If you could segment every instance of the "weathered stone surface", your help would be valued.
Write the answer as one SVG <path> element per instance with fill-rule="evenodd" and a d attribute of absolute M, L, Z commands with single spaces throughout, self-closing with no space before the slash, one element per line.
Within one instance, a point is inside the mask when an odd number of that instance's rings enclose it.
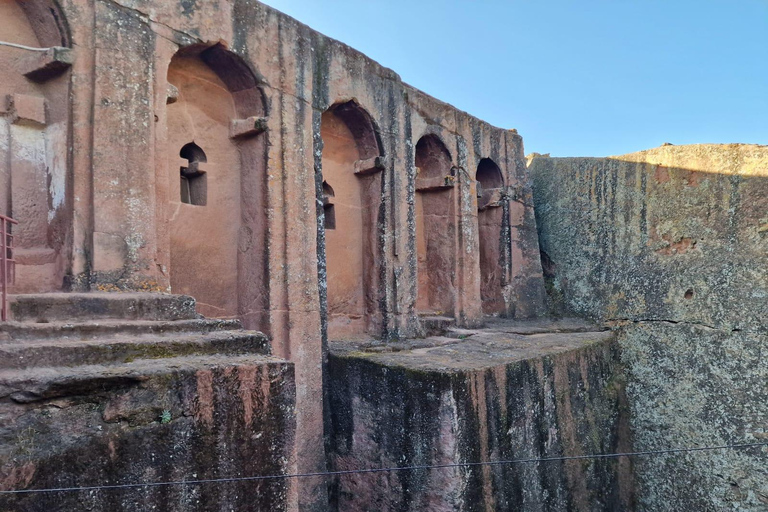
<path fill-rule="evenodd" d="M 11 318 L 16 321 L 45 323 L 59 321 L 70 321 L 104 319 L 176 320 L 196 318 L 195 300 L 190 296 L 153 293 L 56 293 L 15 295 L 10 298 Z"/>
<path fill-rule="evenodd" d="M 38 96 L 19 94 L 15 94 L 10 98 L 9 102 L 12 106 L 15 117 L 14 123 L 35 125 L 42 126 L 46 125 L 46 111 L 45 98 Z"/>
<path fill-rule="evenodd" d="M 239 321 L 195 319 L 194 298 L 161 294 L 69 294 L 16 295 L 14 305 L 17 320 L 0 326 L 0 482 L 0 490 L 15 490 L 161 482 L 249 476 L 277 475 L 295 472 L 296 393 L 293 364 L 269 355 L 268 338 L 261 333 L 241 330 Z M 32 511 L 57 510 L 296 510 L 295 488 L 291 479 L 268 480 L 26 494 L 0 494 L 0 509 Z"/>
<path fill-rule="evenodd" d="M 279 474 L 289 472 L 288 460 L 294 436 L 294 392 L 292 364 L 265 356 L 219 357 L 204 356 L 138 362 L 120 367 L 78 367 L 68 374 L 54 369 L 30 371 L 16 377 L 0 371 L 0 489 L 22 489 L 138 483 Z M 279 479 L 247 482 L 14 495 L 0 495 L 0 508 L 10 511 L 87 510 L 133 511 L 154 509 L 179 511 L 242 510 L 288 510 L 287 481 Z M 44 399 L 31 402 L 25 399 L 30 393 Z"/>
<path fill-rule="evenodd" d="M 654 450 L 678 447 L 695 447 L 764 442 L 768 439 L 768 359 L 765 355 L 768 336 L 753 332 L 717 330 L 701 326 L 658 322 L 641 322 L 623 327 L 619 332 L 623 361 L 627 369 L 627 393 L 631 410 L 635 450 Z M 679 509 L 761 511 L 768 509 L 768 447 L 734 450 L 721 450 L 642 458 L 638 458 L 635 465 L 638 482 L 638 498 L 642 510 L 675 511 Z"/>
<path fill-rule="evenodd" d="M 267 120 L 262 117 L 251 117 L 247 119 L 232 119 L 230 126 L 230 137 L 233 138 L 251 136 L 257 135 L 263 132 L 267 129 Z"/>
<path fill-rule="evenodd" d="M 530 164 L 544 269 L 553 308 L 612 321 L 621 326 L 619 337 L 628 380 L 627 389 L 637 450 L 747 443 L 764 439 L 768 421 L 768 365 L 760 349 L 766 344 L 768 281 L 768 239 L 765 228 L 768 199 L 768 147 L 751 145 L 701 145 L 693 146 L 667 146 L 629 155 L 605 158 L 534 158 Z M 765 510 L 768 505 L 766 449 L 709 452 L 644 459 L 637 464 L 638 497 L 641 508 L 648 510 L 678 510 L 682 507 L 706 510 Z"/>
<path fill-rule="evenodd" d="M 768 147 L 751 145 L 701 145 L 693 146 L 666 146 L 634 154 L 605 158 L 534 158 L 529 167 L 534 180 L 535 208 L 542 249 L 551 263 L 550 287 L 568 310 L 588 317 L 605 319 L 668 320 L 698 323 L 720 328 L 762 330 L 768 325 L 768 271 L 768 230 L 763 229 L 768 221 L 765 208 L 768 191 Z"/>
<path fill-rule="evenodd" d="M 510 334 L 503 330 L 546 329 L 546 325 L 499 324 L 459 339 L 434 339 L 432 345 L 407 347 L 395 352 L 371 352 L 363 345 L 346 342 L 331 343 L 330 369 L 331 381 L 332 459 L 334 470 L 460 463 L 627 451 L 630 443 L 623 371 L 614 334 L 609 332 L 556 333 L 524 335 Z M 633 509 L 632 472 L 629 461 L 617 459 L 434 469 L 341 476 L 335 483 L 331 495 L 338 510 L 436 511 L 441 510 L 625 510 Z"/>
<path fill-rule="evenodd" d="M 0 343 L 0 368 L 27 368 L 37 366 L 70 366 L 125 362 L 143 358 L 183 356 L 192 353 L 217 355 L 225 353 L 234 355 L 252 353 L 269 354 L 268 340 L 263 334 L 251 331 L 233 331 L 165 333 L 153 336 L 134 336 L 122 333 L 113 335 L 111 339 L 98 338 L 91 340 L 64 339 L 46 340 L 24 340 L 20 343 Z"/>
<path fill-rule="evenodd" d="M 62 74 L 72 65 L 73 61 L 72 51 L 68 48 L 58 47 L 53 47 L 44 52 L 35 54 L 20 62 L 18 69 L 20 73 L 35 82 L 44 82 Z"/>
<path fill-rule="evenodd" d="M 28 324 L 30 323 L 10 321 L 0 324 L 0 343 L 27 340 L 63 339 L 80 341 L 119 334 L 140 336 L 150 334 L 170 334 L 184 332 L 203 333 L 230 330 L 242 329 L 242 324 L 238 320 L 197 318 L 188 320 L 131 320 L 109 319 L 91 319 L 81 322 L 74 323 L 70 321 Z"/>

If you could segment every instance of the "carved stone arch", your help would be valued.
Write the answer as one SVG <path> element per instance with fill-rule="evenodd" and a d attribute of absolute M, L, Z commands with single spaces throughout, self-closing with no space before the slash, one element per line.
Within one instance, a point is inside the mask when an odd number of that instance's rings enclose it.
<path fill-rule="evenodd" d="M 327 291 L 328 331 L 330 339 L 368 333 L 378 335 L 382 327 L 382 319 L 379 280 L 382 254 L 379 219 L 382 206 L 382 171 L 385 167 L 383 148 L 377 126 L 371 115 L 355 99 L 335 103 L 321 115 L 321 135 L 323 146 L 321 163 L 324 194 L 319 200 L 323 202 L 325 215 L 333 215 L 325 220 L 325 242 Z M 332 202 L 327 193 L 331 189 L 334 195 Z"/>
<path fill-rule="evenodd" d="M 453 185 L 453 171 L 451 154 L 439 136 L 435 134 L 426 134 L 420 138 L 416 145 L 415 162 L 417 169 L 417 176 L 416 187 L 418 191 L 420 189 L 449 187 Z"/>
<path fill-rule="evenodd" d="M 475 177 L 478 202 L 478 209 L 482 209 L 489 207 L 500 206 L 501 198 L 504 186 L 504 177 L 498 165 L 491 158 L 484 158 L 480 160 L 477 168 Z"/>
<path fill-rule="evenodd" d="M 504 192 L 504 176 L 498 165 L 491 158 L 483 158 L 479 161 L 475 176 L 477 191 L 480 282 L 480 291 L 483 313 L 493 315 L 504 314 L 507 310 L 503 292 L 510 256 L 510 239 L 508 209 Z"/>
<path fill-rule="evenodd" d="M 329 110 L 346 124 L 355 140 L 361 160 L 384 156 L 381 140 L 378 128 L 375 122 L 366 109 L 353 99 L 348 101 L 335 103 Z"/>
<path fill-rule="evenodd" d="M 420 138 L 416 145 L 414 161 L 417 169 L 415 205 L 418 290 L 416 309 L 421 315 L 439 315 L 451 317 L 455 315 L 456 231 L 456 199 L 454 189 L 456 179 L 451 155 L 444 143 L 437 134 L 429 133 Z"/>
<path fill-rule="evenodd" d="M 56 1 L 50 0 L 24 0 L 17 2 L 26 15 L 28 20 L 34 31 L 41 47 L 70 47 L 71 45 L 69 29 L 64 16 Z"/>
<path fill-rule="evenodd" d="M 177 52 L 174 58 L 197 57 L 212 70 L 231 93 L 237 114 L 239 118 L 258 117 L 263 117 L 267 115 L 267 108 L 266 97 L 262 88 L 263 80 L 249 63 L 240 56 L 228 49 L 221 43 L 201 43 L 184 47 Z"/>
<path fill-rule="evenodd" d="M 167 101 L 165 150 L 168 174 L 170 278 L 172 292 L 191 294 L 197 299 L 201 313 L 214 317 L 239 317 L 247 327 L 269 332 L 268 262 L 266 252 L 267 221 L 265 212 L 266 196 L 267 136 L 266 99 L 262 86 L 263 82 L 250 64 L 220 43 L 192 45 L 182 48 L 171 59 L 168 70 L 169 95 Z M 205 159 L 184 159 L 180 149 L 192 143 L 204 152 Z M 205 186 L 194 191 L 193 180 Z M 199 190 L 204 190 L 207 197 L 200 196 Z"/>

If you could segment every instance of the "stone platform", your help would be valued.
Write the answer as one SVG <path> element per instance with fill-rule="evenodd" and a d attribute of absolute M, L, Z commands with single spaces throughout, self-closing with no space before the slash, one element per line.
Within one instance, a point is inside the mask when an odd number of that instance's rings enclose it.
<path fill-rule="evenodd" d="M 338 470 L 552 457 L 629 451 L 630 443 L 623 370 L 614 333 L 578 320 L 542 321 L 492 321 L 484 329 L 468 330 L 449 328 L 442 335 L 383 346 L 368 341 L 331 343 L 329 361 L 332 465 Z M 340 476 L 331 491 L 335 506 L 344 511 L 381 510 L 424 511 L 451 510 L 626 510 L 632 508 L 632 469 L 627 459 L 564 461 L 349 475 Z"/>
<path fill-rule="evenodd" d="M 269 342 L 262 333 L 242 330 L 238 321 L 205 319 L 196 314 L 193 298 L 166 294 L 86 293 L 14 296 L 11 306 L 13 321 L 0 325 L 0 490 L 122 484 L 290 473 L 295 429 L 295 392 L 293 364 L 269 355 Z M 218 510 L 225 504 L 228 510 L 284 510 L 289 506 L 290 481 L 268 480 L 234 483 L 13 495 L 0 495 L 0 510 L 126 510 Z"/>

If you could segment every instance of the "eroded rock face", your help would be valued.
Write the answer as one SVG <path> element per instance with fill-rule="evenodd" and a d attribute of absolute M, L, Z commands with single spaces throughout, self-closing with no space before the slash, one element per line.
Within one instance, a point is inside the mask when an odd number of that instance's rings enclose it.
<path fill-rule="evenodd" d="M 534 158 L 529 167 L 534 180 L 534 198 L 544 266 L 552 307 L 621 324 L 619 339 L 628 371 L 628 393 L 637 450 L 746 443 L 764 440 L 768 421 L 768 364 L 759 349 L 766 345 L 768 282 L 768 146 L 728 145 L 668 146 L 633 154 L 606 158 Z M 680 508 L 764 510 L 768 501 L 765 451 L 747 450 L 696 454 L 638 461 L 639 503 L 647 510 L 676 510 Z"/>
<path fill-rule="evenodd" d="M 293 367 L 289 363 L 265 356 L 206 356 L 148 360 L 120 366 L 85 366 L 69 368 L 43 368 L 0 372 L 0 489 L 40 488 L 122 484 L 281 474 L 290 472 L 290 458 L 295 432 Z M 279 480 L 11 495 L 0 495 L 0 509 L 9 511 L 92 510 L 128 511 L 147 510 L 192 511 L 231 510 L 290 510 L 290 480 Z"/>
<path fill-rule="evenodd" d="M 581 315 L 604 319 L 692 321 L 718 328 L 764 329 L 768 315 L 765 303 L 768 293 L 768 219 L 765 209 L 768 192 L 768 147 L 751 145 L 699 145 L 695 146 L 665 146 L 640 153 L 606 158 L 534 158 L 529 167 L 535 183 L 535 209 L 540 233 L 541 249 L 554 266 L 551 288 L 563 297 L 562 306 Z"/>
<path fill-rule="evenodd" d="M 764 354 L 768 336 L 754 332 L 711 329 L 702 326 L 659 322 L 642 322 L 621 328 L 619 336 L 628 378 L 627 392 L 631 409 L 635 450 L 643 450 L 765 442 L 768 423 L 768 365 Z M 679 510 L 683 506 L 692 509 L 762 511 L 768 506 L 768 465 L 765 447 L 733 450 L 720 450 L 638 459 L 636 463 L 639 502 L 645 510 Z"/>
<path fill-rule="evenodd" d="M 369 353 L 363 346 L 346 343 L 331 343 L 330 370 L 331 377 L 332 465 L 337 470 L 446 464 L 603 453 L 628 450 L 629 435 L 622 369 L 614 334 L 607 332 L 517 334 L 514 329 L 497 325 L 491 329 L 462 335 L 462 339 L 431 338 L 425 344 L 387 353 Z M 633 506 L 632 475 L 629 461 L 620 459 L 430 469 L 340 476 L 331 490 L 335 508 L 346 511 L 382 510 L 393 511 L 492 510 L 630 510 Z"/>

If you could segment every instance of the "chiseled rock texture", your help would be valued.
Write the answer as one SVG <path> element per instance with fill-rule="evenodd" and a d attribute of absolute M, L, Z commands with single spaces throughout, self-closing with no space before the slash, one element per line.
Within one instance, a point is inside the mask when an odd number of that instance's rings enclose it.
<path fill-rule="evenodd" d="M 633 154 L 606 158 L 533 158 L 529 166 L 534 182 L 534 202 L 551 309 L 616 322 L 628 381 L 627 386 L 636 450 L 758 442 L 768 438 L 768 361 L 764 353 L 768 341 L 768 146 L 734 145 L 666 146 Z M 768 459 L 764 447 L 637 459 L 638 504 L 644 510 L 765 510 L 768 505 Z"/>
<path fill-rule="evenodd" d="M 335 470 L 458 463 L 605 453 L 628 450 L 630 444 L 622 368 L 613 332 L 538 333 L 509 324 L 498 324 L 486 330 L 459 334 L 460 339 L 438 337 L 397 348 L 395 352 L 371 352 L 378 349 L 348 342 L 332 343 L 329 367 L 332 423 L 331 464 Z M 387 510 L 394 511 L 633 510 L 632 471 L 629 459 L 603 459 L 465 467 L 347 475 L 340 476 L 330 491 L 335 511 Z"/>
<path fill-rule="evenodd" d="M 564 306 L 578 315 L 603 319 L 668 320 L 697 323 L 724 329 L 764 330 L 768 313 L 768 213 L 765 206 L 768 195 L 768 147 L 752 145 L 697 145 L 693 146 L 667 146 L 624 156 L 601 158 L 534 158 L 529 166 L 535 183 L 535 208 L 542 250 L 547 256 L 551 292 L 562 297 Z"/>

